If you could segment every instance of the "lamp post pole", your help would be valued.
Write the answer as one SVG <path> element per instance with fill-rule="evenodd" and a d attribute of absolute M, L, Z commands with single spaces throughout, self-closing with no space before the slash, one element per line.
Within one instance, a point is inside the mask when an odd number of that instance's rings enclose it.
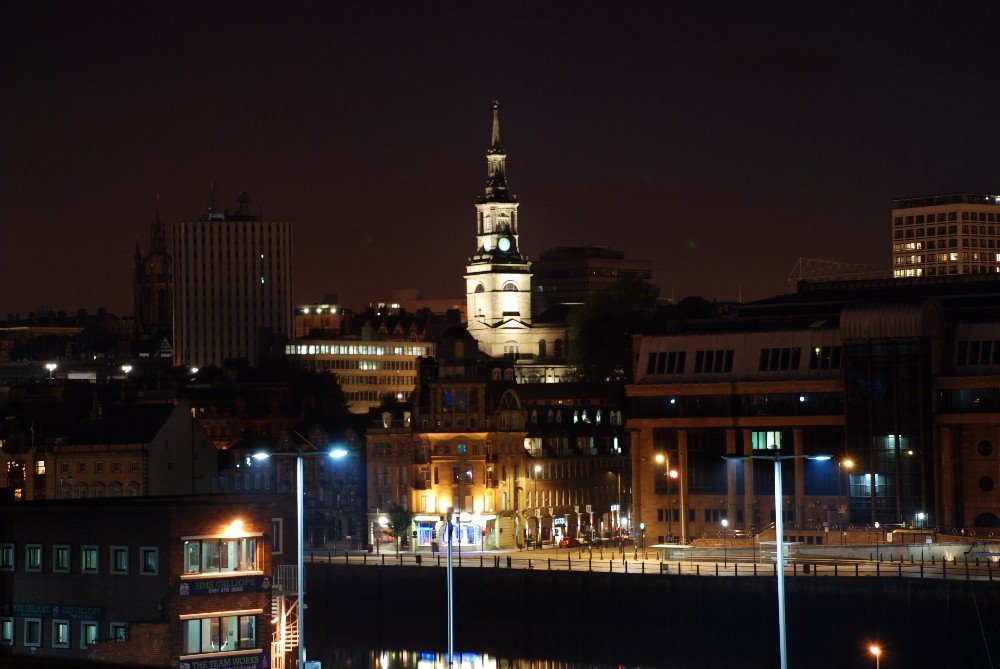
<path fill-rule="evenodd" d="M 454 614 L 453 571 L 453 522 L 454 508 L 447 508 L 447 531 L 448 535 L 447 552 L 447 590 L 448 610 L 447 623 L 448 627 L 447 631 L 448 641 L 448 669 L 452 669 L 454 665 Z"/>
<path fill-rule="evenodd" d="M 774 474 L 775 480 L 774 491 L 776 549 L 776 580 L 777 586 L 780 669 L 788 669 L 785 604 L 783 540 L 783 498 L 781 468 L 782 461 L 800 459 L 825 461 L 831 458 L 827 455 L 806 455 L 802 454 L 788 455 L 774 454 L 722 456 L 724 460 L 772 460 L 774 464 Z"/>
<path fill-rule="evenodd" d="M 297 525 L 297 564 L 298 618 L 299 635 L 298 640 L 298 663 L 299 669 L 305 669 L 307 656 L 304 638 L 305 606 L 304 597 L 305 593 L 304 582 L 305 578 L 304 565 L 304 511 L 303 507 L 304 485 L 304 460 L 300 452 L 296 456 L 296 503 Z"/>
<path fill-rule="evenodd" d="M 726 539 L 727 529 L 729 525 L 728 519 L 724 518 L 721 521 L 723 538 L 724 560 L 724 567 L 728 567 L 727 558 L 727 548 Z"/>
<path fill-rule="evenodd" d="M 775 493 L 775 502 L 776 562 L 776 571 L 778 606 L 779 643 L 780 651 L 780 669 L 787 669 L 787 649 L 784 580 L 783 537 L 783 502 L 781 467 L 781 457 L 777 455 L 774 459 Z"/>
<path fill-rule="evenodd" d="M 304 511 L 303 507 L 304 489 L 304 454 L 300 451 L 281 453 L 258 452 L 253 454 L 255 460 L 264 460 L 277 456 L 294 456 L 296 460 L 296 533 L 297 539 L 296 580 L 298 604 L 298 661 L 299 669 L 305 669 L 307 656 L 304 638 L 305 605 L 304 538 Z M 337 460 L 344 457 L 349 453 L 345 449 L 337 447 L 327 452 L 314 453 L 313 455 L 326 455 Z"/>

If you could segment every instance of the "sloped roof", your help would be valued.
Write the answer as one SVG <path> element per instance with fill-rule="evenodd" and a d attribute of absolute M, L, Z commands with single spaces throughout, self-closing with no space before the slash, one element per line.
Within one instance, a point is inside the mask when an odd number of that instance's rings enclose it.
<path fill-rule="evenodd" d="M 174 404 L 143 404 L 141 405 L 120 405 L 109 407 L 100 418 L 85 423 L 68 441 L 72 444 L 117 444 L 150 443 L 176 408 Z"/>

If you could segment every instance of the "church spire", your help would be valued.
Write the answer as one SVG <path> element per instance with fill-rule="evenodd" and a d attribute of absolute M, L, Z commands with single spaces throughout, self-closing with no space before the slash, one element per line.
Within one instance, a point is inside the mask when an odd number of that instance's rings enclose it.
<path fill-rule="evenodd" d="M 493 105 L 493 117 L 491 142 L 488 153 L 492 154 L 495 153 L 503 154 L 504 152 L 500 143 L 499 109 L 499 100 L 494 100 Z"/>
<path fill-rule="evenodd" d="M 499 108 L 499 100 L 494 100 L 493 105 L 493 113 L 491 142 L 487 152 L 488 176 L 484 200 L 488 202 L 511 202 L 512 200 L 508 192 L 505 174 L 505 166 L 506 154 L 500 143 Z"/>

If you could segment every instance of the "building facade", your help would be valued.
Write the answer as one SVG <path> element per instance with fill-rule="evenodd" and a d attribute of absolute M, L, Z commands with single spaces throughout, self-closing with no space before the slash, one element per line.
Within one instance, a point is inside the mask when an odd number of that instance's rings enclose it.
<path fill-rule="evenodd" d="M 990 194 L 954 193 L 942 195 L 894 199 L 891 220 L 893 274 L 895 278 L 948 275 L 1000 273 L 1000 195 Z"/>
<path fill-rule="evenodd" d="M 800 284 L 800 292 L 742 306 L 734 319 L 687 324 L 668 335 L 638 337 L 635 342 L 638 364 L 628 394 L 632 403 L 632 457 L 635 515 L 660 537 L 717 536 L 723 517 L 735 528 L 749 532 L 766 530 L 775 518 L 772 461 L 725 461 L 722 456 L 783 454 L 833 456 L 828 462 L 797 459 L 784 463 L 782 513 L 789 529 L 827 530 L 843 526 L 896 526 L 979 527 L 1000 525 L 992 496 L 998 463 L 995 445 L 1000 438 L 998 329 L 1000 278 L 981 276 Z"/>
<path fill-rule="evenodd" d="M 541 252 L 538 259 L 532 265 L 534 285 L 532 300 L 532 310 L 537 315 L 555 306 L 584 304 L 596 293 L 607 291 L 623 278 L 634 278 L 652 285 L 652 261 L 627 259 L 622 252 L 604 245 L 593 244 L 579 247 L 561 247 Z"/>
<path fill-rule="evenodd" d="M 262 355 L 272 353 L 276 341 L 290 338 L 293 332 L 292 275 L 292 226 L 289 222 L 265 220 L 248 212 L 249 198 L 242 196 L 238 213 L 221 212 L 211 209 L 203 218 L 175 223 L 173 229 L 173 256 L 175 263 L 174 326 L 174 364 L 193 367 L 218 366 L 229 359 L 243 359 L 255 366 Z"/>
<path fill-rule="evenodd" d="M 272 564 L 293 561 L 294 532 L 284 532 L 286 518 L 295 519 L 287 500 L 233 496 L 215 497 L 61 500 L 10 505 L 3 509 L 5 521 L 0 532 L 0 658 L 11 655 L 56 660 L 198 669 L 221 666 L 272 667 L 274 656 L 285 652 L 276 643 L 280 626 L 272 622 Z"/>
<path fill-rule="evenodd" d="M 438 340 L 437 357 L 420 360 L 420 383 L 413 405 L 388 405 L 372 411 L 367 434 L 369 507 L 376 516 L 396 505 L 414 512 L 413 539 L 417 548 L 441 545 L 450 522 L 459 547 L 521 548 L 541 542 L 556 542 L 566 536 L 585 536 L 621 528 L 628 515 L 630 481 L 627 437 L 621 424 L 621 408 L 601 393 L 585 392 L 573 384 L 556 384 L 549 392 L 516 383 L 514 361 L 483 357 L 474 338 L 461 328 L 455 328 Z M 373 536 L 384 534 L 372 524 Z"/>

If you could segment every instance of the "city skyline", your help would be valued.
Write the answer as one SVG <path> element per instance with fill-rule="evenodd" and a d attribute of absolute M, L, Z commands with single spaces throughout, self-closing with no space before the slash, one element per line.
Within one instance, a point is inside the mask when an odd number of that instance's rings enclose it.
<path fill-rule="evenodd" d="M 522 206 L 522 247 L 531 260 L 556 245 L 608 244 L 652 265 L 662 295 L 757 299 L 787 291 L 786 277 L 799 256 L 888 265 L 892 198 L 959 191 L 992 192 L 999 182 L 988 120 L 997 95 L 988 83 L 997 49 L 988 20 L 997 10 L 985 3 L 950 9 L 906 6 L 905 11 L 847 5 L 759 8 L 712 5 L 637 8 L 632 13 L 585 6 L 514 7 L 500 16 L 484 3 L 460 8 L 176 6 L 20 4 L 9 11 L 2 62 L 10 100 L 0 111 L 0 215 L 6 235 L 0 254 L 0 281 L 7 286 L 0 313 L 104 306 L 119 314 L 131 312 L 131 260 L 137 237 L 145 249 L 157 192 L 162 216 L 171 223 L 200 215 L 208 208 L 210 181 L 221 181 L 220 207 L 235 209 L 238 191 L 251 192 L 253 210 L 295 224 L 294 301 L 304 303 L 337 292 L 344 304 L 359 305 L 411 286 L 431 297 L 461 297 L 463 267 L 475 248 L 475 201 L 485 182 L 491 101 L 500 99 L 511 189 Z"/>

